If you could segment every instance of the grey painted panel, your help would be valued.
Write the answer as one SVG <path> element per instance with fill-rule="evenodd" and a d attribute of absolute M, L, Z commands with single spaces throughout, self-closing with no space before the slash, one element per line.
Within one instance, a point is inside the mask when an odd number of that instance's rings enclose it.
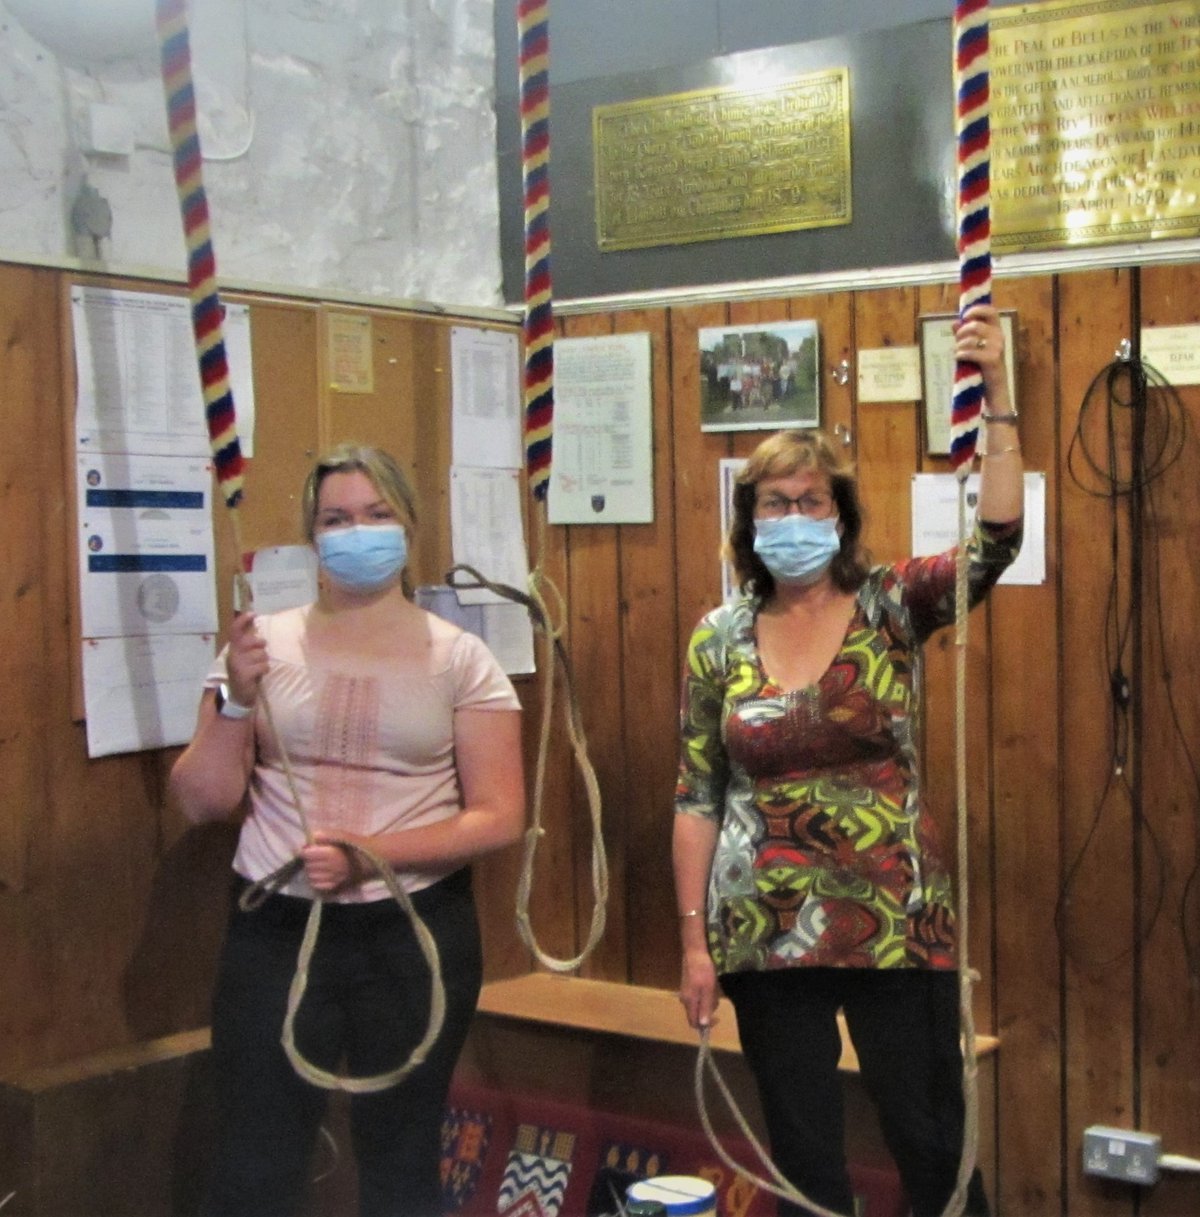
<path fill-rule="evenodd" d="M 953 15 L 953 0 L 789 0 L 720 0 L 723 53 L 804 40 L 816 40 L 895 27 Z"/>
<path fill-rule="evenodd" d="M 551 185 L 552 261 L 555 297 L 568 299 L 954 259 L 953 208 L 954 147 L 950 19 L 946 18 L 898 28 L 721 57 L 691 65 L 553 85 Z M 591 129 L 593 106 L 731 84 L 739 80 L 783 79 L 842 64 L 850 70 L 853 224 L 839 227 L 601 254 L 596 244 Z M 518 114 L 513 104 L 498 113 L 502 256 L 505 300 L 519 302 L 523 291 L 522 219 Z"/>
<path fill-rule="evenodd" d="M 594 77 L 615 76 L 692 63 L 722 55 L 905 25 L 953 15 L 953 0 L 550 0 L 549 13 L 552 47 L 552 77 L 556 86 Z M 503 98 L 517 94 L 516 0 L 497 0 L 495 10 L 497 95 Z M 998 0 L 1002 3 L 1016 3 L 1022 0 Z"/>

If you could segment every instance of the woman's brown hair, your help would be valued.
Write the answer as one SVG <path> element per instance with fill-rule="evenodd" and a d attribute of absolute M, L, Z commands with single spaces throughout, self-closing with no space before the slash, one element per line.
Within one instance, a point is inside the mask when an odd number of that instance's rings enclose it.
<path fill-rule="evenodd" d="M 734 480 L 732 524 L 723 551 L 733 567 L 742 591 L 766 599 L 775 592 L 775 580 L 754 550 L 755 526 L 754 516 L 758 483 L 768 478 L 787 477 L 799 471 L 810 470 L 828 478 L 840 526 L 841 545 L 830 566 L 831 577 L 840 591 L 857 591 L 870 567 L 870 557 L 862 544 L 863 512 L 852 464 L 843 459 L 827 435 L 817 430 L 786 429 L 771 435 L 758 446 Z"/>

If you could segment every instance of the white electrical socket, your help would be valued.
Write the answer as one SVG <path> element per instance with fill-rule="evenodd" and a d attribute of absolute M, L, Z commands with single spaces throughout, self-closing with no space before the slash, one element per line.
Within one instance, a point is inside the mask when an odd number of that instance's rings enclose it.
<path fill-rule="evenodd" d="M 1083 1167 L 1085 1174 L 1110 1178 L 1141 1185 L 1149 1185 L 1158 1181 L 1161 1152 L 1161 1137 L 1155 1134 L 1102 1126 L 1091 1126 L 1083 1131 Z"/>

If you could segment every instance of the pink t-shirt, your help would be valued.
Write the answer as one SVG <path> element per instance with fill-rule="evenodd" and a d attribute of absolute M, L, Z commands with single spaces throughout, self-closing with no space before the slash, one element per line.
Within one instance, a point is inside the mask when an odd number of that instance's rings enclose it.
<path fill-rule="evenodd" d="M 366 836 L 433 823 L 458 813 L 461 805 L 454 752 L 454 715 L 457 710 L 520 710 L 516 690 L 481 639 L 429 614 L 429 648 L 420 661 L 311 655 L 305 643 L 310 606 L 257 617 L 256 628 L 267 643 L 271 665 L 263 683 L 275 729 L 285 749 L 309 830 L 343 831 Z M 250 783 L 250 811 L 241 831 L 233 868 L 248 880 L 262 879 L 295 856 L 305 841 L 302 821 L 294 805 L 276 735 L 271 731 L 260 699 L 255 719 L 257 757 Z M 389 897 L 382 879 L 372 879 L 332 898 L 344 902 L 365 902 Z M 396 874 L 403 888 L 412 893 L 446 876 L 454 867 L 438 872 L 401 871 Z M 302 870 L 282 891 L 292 896 L 314 897 Z M 206 683 L 210 687 L 226 677 L 224 650 Z"/>

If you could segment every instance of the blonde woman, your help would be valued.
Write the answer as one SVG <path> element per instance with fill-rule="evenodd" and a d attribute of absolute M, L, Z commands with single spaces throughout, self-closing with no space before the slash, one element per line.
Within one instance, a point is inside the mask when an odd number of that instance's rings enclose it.
<path fill-rule="evenodd" d="M 172 769 L 171 789 L 186 815 L 195 822 L 228 819 L 245 811 L 233 866 L 237 892 L 296 857 L 303 864 L 284 888 L 251 913 L 234 906 L 220 965 L 213 1010 L 213 1057 L 221 1123 L 217 1156 L 203 1210 L 207 1217 L 267 1217 L 296 1213 L 327 1094 L 297 1077 L 279 1044 L 288 990 L 312 900 L 327 902 L 296 1029 L 298 1048 L 317 1067 L 360 1075 L 383 1074 L 404 1062 L 429 1025 L 430 973 L 406 917 L 379 877 L 365 873 L 333 839 L 363 844 L 391 866 L 438 945 L 448 1007 L 443 1029 L 427 1060 L 393 1089 L 351 1099 L 353 1146 L 359 1169 L 359 1210 L 363 1217 L 432 1217 L 442 1211 L 439 1171 L 441 1117 L 450 1078 L 476 1004 L 481 978 L 480 942 L 470 882 L 470 861 L 519 839 L 525 815 L 519 702 L 507 677 L 479 639 L 419 609 L 409 598 L 405 569 L 416 514 L 411 489 L 394 459 L 376 448 L 345 446 L 316 463 L 302 490 L 303 528 L 319 559 L 319 596 L 313 604 L 267 616 L 238 615 L 203 694 L 195 736 Z M 286 752 L 312 842 L 292 801 L 280 743 Z M 261 705 L 269 699 L 273 733 Z"/>

